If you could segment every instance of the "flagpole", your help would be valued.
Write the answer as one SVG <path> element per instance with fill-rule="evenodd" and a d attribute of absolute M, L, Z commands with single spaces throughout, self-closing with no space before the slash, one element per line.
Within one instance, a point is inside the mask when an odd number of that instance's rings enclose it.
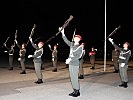
<path fill-rule="evenodd" d="M 105 32 L 104 39 L 105 37 L 104 48 L 104 73 L 106 69 L 106 0 L 105 1 Z"/>

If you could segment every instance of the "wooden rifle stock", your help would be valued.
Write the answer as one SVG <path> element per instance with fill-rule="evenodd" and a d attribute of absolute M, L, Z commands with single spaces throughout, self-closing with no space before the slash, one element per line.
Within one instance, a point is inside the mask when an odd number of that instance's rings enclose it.
<path fill-rule="evenodd" d="M 68 18 L 62 26 L 61 30 L 56 33 L 55 36 L 50 37 L 45 43 L 49 42 L 50 40 L 54 38 L 65 28 L 66 28 L 66 25 L 67 27 L 69 23 L 73 18 L 72 14 L 71 16 L 70 14 L 69 20 Z"/>

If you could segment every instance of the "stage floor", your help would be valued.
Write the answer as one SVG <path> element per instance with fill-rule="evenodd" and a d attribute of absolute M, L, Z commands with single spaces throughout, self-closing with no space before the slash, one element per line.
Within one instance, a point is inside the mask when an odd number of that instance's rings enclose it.
<path fill-rule="evenodd" d="M 69 93 L 73 91 L 71 85 L 70 81 L 68 68 L 66 66 L 64 62 L 58 62 L 58 71 L 56 72 L 52 72 L 52 63 L 50 62 L 45 62 L 43 65 L 42 74 L 43 72 L 43 79 L 44 83 L 42 84 L 36 84 L 33 82 L 37 80 L 37 79 L 34 68 L 33 69 L 33 64 L 27 64 L 27 74 L 19 74 L 21 71 L 20 65 L 15 66 L 13 71 L 9 71 L 8 68 L 3 65 L 3 67 L 0 67 L 0 100 L 133 100 L 133 65 L 132 60 L 129 64 L 128 73 L 128 77 L 129 81 L 128 84 L 128 88 L 123 88 L 118 86 L 121 82 L 120 83 L 119 73 L 113 73 L 114 70 L 111 61 L 108 61 L 106 66 L 106 70 L 104 72 L 103 61 L 96 61 L 96 67 L 95 71 L 90 69 L 90 65 L 88 62 L 84 62 L 84 72 L 85 76 L 84 79 L 79 79 L 80 85 L 80 91 L 81 95 L 78 97 L 72 97 L 68 96 Z"/>

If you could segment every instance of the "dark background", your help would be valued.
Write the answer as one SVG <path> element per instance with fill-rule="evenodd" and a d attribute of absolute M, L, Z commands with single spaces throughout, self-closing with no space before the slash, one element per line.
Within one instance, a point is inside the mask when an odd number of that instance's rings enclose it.
<path fill-rule="evenodd" d="M 31 0 L 33 1 L 27 0 L 15 0 L 5 1 L 7 0 L 0 2 L 0 23 L 1 21 L 0 34 L 1 56 L 0 58 L 4 58 L 7 59 L 8 55 L 3 52 L 5 49 L 3 46 L 3 44 L 6 40 L 9 35 L 11 37 L 10 38 L 7 43 L 8 47 L 9 46 L 13 43 L 15 31 L 18 30 L 18 36 L 17 41 L 18 39 L 19 44 L 26 43 L 27 43 L 33 24 L 36 24 L 37 26 L 35 30 L 35 34 L 33 36 L 33 41 L 34 39 L 36 44 L 37 43 L 41 40 L 45 42 L 46 41 L 51 37 L 55 35 L 58 31 L 58 28 L 64 24 L 64 23 L 69 17 L 71 14 L 74 18 L 73 19 L 65 29 L 65 33 L 69 40 L 71 40 L 75 29 L 76 27 L 76 34 L 80 34 L 83 38 L 84 39 L 80 42 L 85 42 L 86 56 L 87 58 L 91 47 L 93 46 L 98 49 L 97 54 L 97 58 L 102 58 L 103 60 L 104 50 L 104 46 L 105 24 L 105 14 L 106 16 L 106 32 L 107 36 L 117 27 L 120 25 L 122 27 L 111 37 L 113 38 L 115 43 L 120 45 L 122 48 L 122 44 L 126 41 L 130 42 L 131 44 L 131 50 L 132 48 L 132 21 L 133 23 L 132 15 L 132 11 L 133 7 L 131 1 L 125 0 L 127 1 L 115 0 L 109 0 L 105 3 L 105 0 L 73 1 L 57 1 L 59 0 L 54 1 L 50 0 L 49 1 Z M 69 47 L 65 44 L 61 37 L 61 33 L 58 36 L 52 39 L 52 40 L 45 44 L 44 48 L 44 52 L 43 59 L 51 59 L 51 53 L 48 47 L 48 44 L 51 44 L 52 46 L 57 43 L 59 44 L 58 49 L 59 60 L 65 60 L 68 56 L 69 51 Z M 111 52 L 113 48 L 113 47 L 107 40 L 107 55 L 110 57 Z M 30 43 L 29 43 L 27 47 L 27 55 L 32 54 L 33 54 L 34 50 Z M 16 46 L 15 49 L 16 56 L 18 56 L 18 52 L 19 50 Z M 105 10 L 105 5 L 106 3 L 106 13 Z"/>

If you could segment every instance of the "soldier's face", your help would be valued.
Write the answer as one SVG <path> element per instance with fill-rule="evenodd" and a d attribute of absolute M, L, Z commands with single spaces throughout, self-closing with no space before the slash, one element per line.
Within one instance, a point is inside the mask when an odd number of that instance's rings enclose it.
<path fill-rule="evenodd" d="M 25 46 L 26 45 L 22 44 L 22 48 L 25 48 Z"/>
<path fill-rule="evenodd" d="M 94 51 L 94 48 L 92 48 L 92 51 Z"/>
<path fill-rule="evenodd" d="M 38 47 L 41 48 L 43 46 L 42 43 L 38 43 Z"/>
<path fill-rule="evenodd" d="M 54 50 L 55 49 L 58 47 L 54 46 Z"/>
<path fill-rule="evenodd" d="M 80 40 L 80 38 L 76 37 L 74 37 L 74 42 L 79 42 Z"/>
<path fill-rule="evenodd" d="M 126 43 L 124 43 L 123 46 L 124 48 L 128 48 L 128 44 Z"/>
<path fill-rule="evenodd" d="M 12 44 L 11 48 L 12 50 L 14 46 Z"/>

